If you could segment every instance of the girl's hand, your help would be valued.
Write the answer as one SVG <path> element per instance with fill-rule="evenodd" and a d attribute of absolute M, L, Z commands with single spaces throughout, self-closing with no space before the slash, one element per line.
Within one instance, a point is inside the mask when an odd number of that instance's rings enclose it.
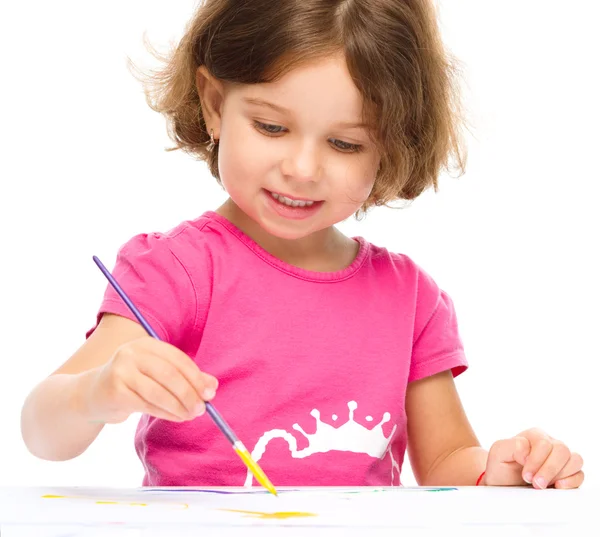
<path fill-rule="evenodd" d="M 179 422 L 193 419 L 205 412 L 204 402 L 214 398 L 218 383 L 215 378 L 200 371 L 196 364 L 184 353 L 170 344 L 148 337 L 144 337 L 127 343 L 119 347 L 111 359 L 101 367 L 90 370 L 85 374 L 90 375 L 87 392 L 85 396 L 86 410 L 91 420 L 106 423 L 122 423 L 133 413 L 140 412 L 162 419 Z"/>
<path fill-rule="evenodd" d="M 583 460 L 579 454 L 571 452 L 565 444 L 551 437 L 539 429 L 530 429 L 513 438 L 498 441 L 493 444 L 489 452 L 483 484 L 494 486 L 519 486 L 527 484 L 532 484 L 534 488 L 543 489 L 552 486 L 563 489 L 576 488 L 582 484 L 584 477 L 582 470 Z"/>

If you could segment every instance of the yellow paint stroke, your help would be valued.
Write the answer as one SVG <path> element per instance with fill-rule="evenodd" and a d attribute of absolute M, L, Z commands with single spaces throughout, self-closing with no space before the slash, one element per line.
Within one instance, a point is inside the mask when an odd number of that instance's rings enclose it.
<path fill-rule="evenodd" d="M 266 519 L 284 519 L 295 518 L 312 517 L 317 515 L 313 513 L 301 512 L 274 512 L 270 513 L 249 511 L 230 509 L 220 509 L 221 511 L 225 511 L 245 514 L 247 518 Z"/>
<path fill-rule="evenodd" d="M 96 500 L 92 498 L 77 496 L 68 496 L 54 495 L 48 494 L 41 497 L 43 499 L 60 499 L 83 500 L 91 501 L 98 505 L 124 505 L 140 507 L 146 507 L 150 504 L 147 503 L 133 502 L 128 502 L 108 500 Z M 173 506 L 183 506 L 182 509 L 188 509 L 189 505 L 186 503 L 171 503 L 165 502 L 166 505 Z"/>

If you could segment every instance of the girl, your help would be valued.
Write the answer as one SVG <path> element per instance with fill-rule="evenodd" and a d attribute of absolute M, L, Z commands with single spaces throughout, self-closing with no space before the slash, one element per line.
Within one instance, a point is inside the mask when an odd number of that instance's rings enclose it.
<path fill-rule="evenodd" d="M 151 79 L 147 93 L 151 107 L 167 116 L 175 146 L 202 158 L 230 196 L 223 205 L 169 231 L 135 236 L 120 248 L 113 274 L 164 341 L 151 339 L 109 285 L 86 342 L 65 364 L 33 390 L 22 408 L 22 434 L 31 453 L 48 460 L 67 460 L 84 452 L 107 423 L 119 423 L 135 412 L 142 413 L 134 443 L 145 470 L 144 485 L 252 485 L 253 479 L 211 420 L 203 416 L 204 402 L 216 398 L 220 410 L 275 485 L 399 485 L 405 450 L 420 485 L 525 485 L 573 488 L 583 483 L 582 457 L 544 432 L 533 428 L 493 444 L 488 452 L 481 447 L 465 415 L 452 378 L 467 368 L 452 301 L 429 276 L 408 257 L 342 234 L 335 225 L 353 215 L 398 199 L 413 199 L 437 182 L 437 175 L 453 155 L 464 170 L 460 131 L 461 118 L 450 59 L 441 43 L 433 6 L 426 0 L 208 0 L 201 5 L 164 70 Z"/>

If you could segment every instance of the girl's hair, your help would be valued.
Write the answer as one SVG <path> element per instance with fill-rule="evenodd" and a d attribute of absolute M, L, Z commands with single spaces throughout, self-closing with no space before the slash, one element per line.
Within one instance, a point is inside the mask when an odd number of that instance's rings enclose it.
<path fill-rule="evenodd" d="M 364 118 L 373 125 L 373 138 L 381 154 L 381 163 L 371 194 L 361 210 L 401 199 L 412 200 L 432 185 L 437 192 L 437 177 L 442 168 L 449 170 L 450 157 L 455 156 L 460 174 L 464 173 L 466 160 L 460 128 L 465 123 L 456 76 L 458 63 L 443 47 L 432 0 L 204 0 L 198 7 L 177 47 L 165 58 L 156 55 L 165 62 L 164 69 L 154 72 L 145 79 L 145 91 L 148 104 L 167 118 L 169 135 L 177 146 L 168 150 L 181 149 L 206 161 L 212 174 L 220 182 L 218 167 L 218 144 L 211 153 L 205 148 L 209 140 L 196 86 L 196 69 L 203 64 L 213 76 L 225 82 L 250 84 L 274 81 L 299 64 L 342 52 L 345 57 L 349 71 L 364 100 Z"/>

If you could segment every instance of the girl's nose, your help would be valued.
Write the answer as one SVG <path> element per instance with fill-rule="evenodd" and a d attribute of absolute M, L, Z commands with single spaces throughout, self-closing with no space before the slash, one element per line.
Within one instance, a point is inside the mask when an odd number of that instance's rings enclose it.
<path fill-rule="evenodd" d="M 282 171 L 285 176 L 300 182 L 318 181 L 321 175 L 321 165 L 319 153 L 314 144 L 306 142 L 294 144 L 289 153 L 282 163 Z"/>

